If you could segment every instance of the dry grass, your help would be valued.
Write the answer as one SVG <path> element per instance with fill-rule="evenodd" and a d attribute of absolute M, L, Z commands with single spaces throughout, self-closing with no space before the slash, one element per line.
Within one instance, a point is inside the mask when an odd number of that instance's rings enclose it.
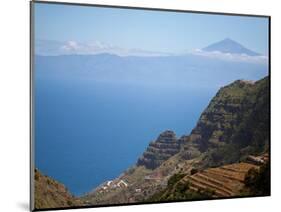
<path fill-rule="evenodd" d="M 37 170 L 35 170 L 35 208 L 37 209 L 41 209 L 62 208 L 74 206 L 79 206 L 83 205 L 83 203 L 70 194 L 66 187 L 62 184 L 49 177 L 42 174 Z"/>

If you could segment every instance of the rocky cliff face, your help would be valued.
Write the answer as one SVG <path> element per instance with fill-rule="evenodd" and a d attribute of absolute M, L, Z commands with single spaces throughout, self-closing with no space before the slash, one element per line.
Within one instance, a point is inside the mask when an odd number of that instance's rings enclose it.
<path fill-rule="evenodd" d="M 269 141 L 269 82 L 268 77 L 263 79 L 255 82 L 253 82 L 238 80 L 231 84 L 220 89 L 216 95 L 202 114 L 199 119 L 196 126 L 192 131 L 189 137 L 189 141 L 184 146 L 185 151 L 197 150 L 205 156 L 201 163 L 202 167 L 208 167 L 217 166 L 229 163 L 234 163 L 247 157 L 247 155 L 254 154 L 261 154 L 268 151 Z"/>
<path fill-rule="evenodd" d="M 238 80 L 231 84 L 220 89 L 209 105 L 202 114 L 196 126 L 192 131 L 190 135 L 190 141 L 196 144 L 199 150 L 203 152 L 209 148 L 219 147 L 226 144 L 237 142 L 242 143 L 246 146 L 252 143 L 256 131 L 259 130 L 264 134 L 263 139 L 266 140 L 269 131 L 268 127 L 269 113 L 268 78 L 266 78 L 257 82 L 253 82 Z M 241 134 L 239 142 L 235 137 L 245 131 L 246 124 L 251 122 L 256 125 L 263 123 L 262 127 L 257 125 L 258 129 L 250 129 L 244 134 L 244 138 Z M 257 113 L 262 113 L 256 117 Z"/>
<path fill-rule="evenodd" d="M 137 163 L 138 167 L 142 165 L 149 169 L 154 169 L 160 165 L 162 163 L 172 156 L 178 153 L 180 149 L 180 143 L 178 139 L 177 141 L 176 135 L 173 131 L 169 130 L 167 130 L 160 134 L 158 138 L 154 141 L 150 143 L 148 147 L 141 157 L 138 159 Z"/>

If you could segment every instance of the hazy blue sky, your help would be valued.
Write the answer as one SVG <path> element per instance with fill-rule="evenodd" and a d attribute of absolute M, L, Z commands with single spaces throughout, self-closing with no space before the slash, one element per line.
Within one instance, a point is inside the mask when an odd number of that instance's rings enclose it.
<path fill-rule="evenodd" d="M 146 50 L 163 52 L 180 53 L 203 47 L 228 37 L 240 43 L 246 47 L 257 52 L 267 55 L 268 47 L 268 20 L 264 18 L 232 16 L 212 15 L 188 13 L 181 13 L 157 11 L 120 9 L 87 7 L 85 6 L 76 6 L 49 4 L 35 3 L 35 38 L 45 40 L 66 41 L 89 42 L 98 41 L 124 48 L 138 48 Z"/>

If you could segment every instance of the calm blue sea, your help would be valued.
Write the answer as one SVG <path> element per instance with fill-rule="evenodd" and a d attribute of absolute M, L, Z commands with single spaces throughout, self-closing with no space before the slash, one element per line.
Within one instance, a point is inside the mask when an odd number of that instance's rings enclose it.
<path fill-rule="evenodd" d="M 200 90 L 201 89 L 180 88 L 148 85 L 150 86 L 128 84 L 108 83 L 100 83 L 92 81 L 82 80 L 42 79 L 37 78 L 35 84 L 35 164 L 44 174 L 48 175 L 65 184 L 73 194 L 80 195 L 91 190 L 104 181 L 117 177 L 125 170 L 136 162 L 151 140 L 156 139 L 161 132 L 167 129 L 174 130 L 178 136 L 189 133 L 195 125 L 201 113 L 208 104 L 211 98 L 215 95 L 217 88 Z"/>

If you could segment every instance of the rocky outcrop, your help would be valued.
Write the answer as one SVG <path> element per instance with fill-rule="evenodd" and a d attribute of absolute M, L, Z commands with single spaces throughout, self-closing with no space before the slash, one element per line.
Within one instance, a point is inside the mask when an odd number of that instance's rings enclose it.
<path fill-rule="evenodd" d="M 160 134 L 158 138 L 154 141 L 150 143 L 148 147 L 141 157 L 138 159 L 137 163 L 138 167 L 142 165 L 149 169 L 154 169 L 160 165 L 161 165 L 161 163 L 165 161 L 172 156 L 176 154 L 180 151 L 180 142 L 178 141 L 174 132 L 170 130 L 167 130 Z"/>
<path fill-rule="evenodd" d="M 34 207 L 36 210 L 47 209 L 54 209 L 71 207 L 76 206 L 81 206 L 83 205 L 82 201 L 81 201 L 73 196 L 67 189 L 64 185 L 53 179 L 49 177 L 44 175 L 36 169 L 35 170 L 35 184 Z"/>

